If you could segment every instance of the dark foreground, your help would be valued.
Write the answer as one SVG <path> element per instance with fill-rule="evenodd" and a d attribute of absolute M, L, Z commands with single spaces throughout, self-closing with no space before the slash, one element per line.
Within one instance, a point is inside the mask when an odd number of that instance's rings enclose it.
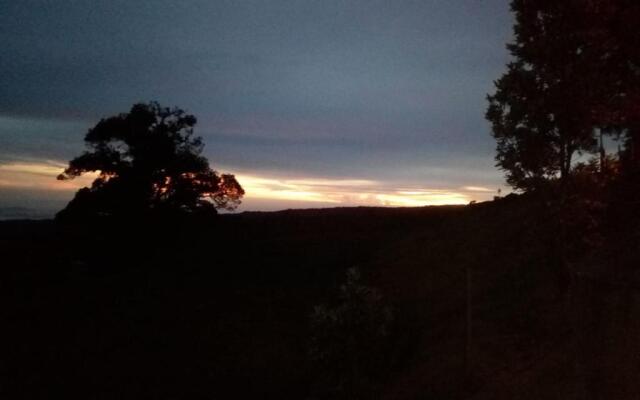
<path fill-rule="evenodd" d="M 551 239 L 554 234 L 544 214 L 514 199 L 472 206 L 401 209 L 353 208 L 225 215 L 210 223 L 195 225 L 157 222 L 143 226 L 59 226 L 49 221 L 0 222 L 1 286 L 0 399 L 78 398 L 93 399 L 350 398 L 411 399 L 636 399 L 640 394 L 640 286 L 633 270 L 613 259 L 587 257 L 573 265 L 569 275 L 560 269 Z M 309 320 L 315 305 L 333 303 L 349 267 L 358 267 L 367 286 L 377 289 L 394 316 L 384 340 L 362 350 L 369 366 L 351 364 L 343 379 L 313 359 L 309 345 L 319 332 Z M 354 337 L 349 333 L 332 338 L 337 348 Z"/>

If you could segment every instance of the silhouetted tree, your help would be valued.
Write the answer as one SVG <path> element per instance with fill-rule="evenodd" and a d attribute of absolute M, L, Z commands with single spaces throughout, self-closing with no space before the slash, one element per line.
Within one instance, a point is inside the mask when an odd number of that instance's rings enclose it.
<path fill-rule="evenodd" d="M 63 173 L 57 177 L 61 180 L 72 179 L 87 172 L 99 172 L 90 188 L 80 189 L 65 209 L 58 213 L 57 218 L 92 216 L 129 215 L 151 211 L 190 213 L 198 212 L 215 213 L 217 209 L 233 209 L 239 204 L 244 191 L 232 174 L 219 174 L 211 169 L 206 158 L 201 155 L 203 144 L 201 138 L 193 136 L 193 128 L 196 123 L 196 118 L 180 109 L 161 107 L 157 102 L 146 104 L 134 104 L 129 112 L 103 119 L 86 134 L 85 140 L 88 150 L 71 161 Z"/>
<path fill-rule="evenodd" d="M 564 183 L 570 175 L 575 155 L 596 150 L 592 112 L 593 100 L 600 95 L 599 86 L 593 84 L 593 69 L 583 59 L 592 57 L 586 34 L 580 34 L 588 29 L 588 21 L 584 18 L 577 4 L 585 1 L 564 1 L 515 0 L 510 4 L 516 18 L 515 41 L 507 46 L 514 59 L 508 66 L 507 71 L 495 84 L 496 92 L 488 97 L 489 105 L 486 116 L 493 126 L 493 135 L 497 141 L 497 166 L 506 171 L 508 183 L 516 188 L 527 190 L 534 188 L 547 181 L 558 178 Z"/>
<path fill-rule="evenodd" d="M 500 167 L 506 171 L 508 182 L 515 187 L 525 190 L 557 177 L 565 182 L 577 165 L 573 161 L 576 153 L 593 153 L 598 155 L 600 173 L 617 173 L 617 169 L 607 165 L 612 162 L 604 151 L 602 136 L 609 135 L 622 140 L 621 162 L 628 169 L 640 165 L 640 53 L 637 44 L 640 40 L 640 31 L 632 28 L 640 18 L 640 3 L 634 0 L 512 0 L 511 7 L 516 16 L 515 41 L 507 46 L 515 60 L 508 65 L 508 70 L 496 83 L 496 92 L 488 97 L 489 105 L 486 116 L 493 126 L 493 134 L 498 143 L 496 158 Z"/>

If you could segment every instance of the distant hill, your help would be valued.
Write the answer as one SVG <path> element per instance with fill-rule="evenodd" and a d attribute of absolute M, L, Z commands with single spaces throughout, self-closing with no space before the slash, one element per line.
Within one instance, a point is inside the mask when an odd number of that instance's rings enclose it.
<path fill-rule="evenodd" d="M 34 209 L 25 207 L 0 207 L 0 221 L 4 220 L 27 219 L 46 219 L 51 218 L 54 213 L 53 211 L 43 210 Z"/>

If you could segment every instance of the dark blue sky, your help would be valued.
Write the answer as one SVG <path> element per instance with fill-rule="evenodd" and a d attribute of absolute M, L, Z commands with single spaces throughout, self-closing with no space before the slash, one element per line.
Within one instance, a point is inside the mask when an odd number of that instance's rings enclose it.
<path fill-rule="evenodd" d="M 488 192 L 463 189 L 472 187 L 496 190 L 502 183 L 502 174 L 493 167 L 494 146 L 484 114 L 486 93 L 492 91 L 492 81 L 500 76 L 508 59 L 504 44 L 510 40 L 512 20 L 506 0 L 374 1 L 65 1 L 0 1 L 0 38 L 3 50 L 0 59 L 0 207 L 28 205 L 36 208 L 57 207 L 73 194 L 67 190 L 45 198 L 56 188 L 14 182 L 38 164 L 57 165 L 82 151 L 82 136 L 99 118 L 128 110 L 133 102 L 155 100 L 165 105 L 178 105 L 199 117 L 196 133 L 204 137 L 207 155 L 214 167 L 248 177 L 247 181 L 263 179 L 263 185 L 303 180 L 311 185 L 296 189 L 316 191 L 318 184 L 333 193 L 350 193 L 348 197 L 315 198 L 318 203 L 371 204 L 378 194 L 418 191 L 445 191 L 479 199 Z M 270 199 L 268 194 L 253 201 L 249 192 L 244 209 L 317 205 L 311 202 L 291 203 L 283 192 Z M 368 181 L 363 190 L 344 189 L 350 180 Z M 368 200 L 356 200 L 363 193 L 373 194 Z M 60 198 L 55 205 L 44 206 L 53 198 Z"/>

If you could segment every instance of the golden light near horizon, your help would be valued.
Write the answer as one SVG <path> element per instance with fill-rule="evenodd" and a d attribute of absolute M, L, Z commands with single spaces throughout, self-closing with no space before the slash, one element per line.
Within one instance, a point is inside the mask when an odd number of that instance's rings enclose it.
<path fill-rule="evenodd" d="M 44 161 L 12 162 L 0 165 L 0 188 L 33 189 L 59 191 L 72 191 L 77 190 L 83 187 L 90 186 L 94 179 L 98 176 L 98 172 L 85 174 L 73 180 L 61 181 L 56 180 L 57 175 L 65 169 L 67 165 L 56 161 L 46 160 Z"/>
<path fill-rule="evenodd" d="M 465 186 L 461 189 L 463 189 L 470 192 L 478 192 L 491 193 L 495 192 L 495 190 L 489 188 L 477 186 Z"/>
<path fill-rule="evenodd" d="M 467 204 L 471 201 L 485 199 L 493 190 L 479 186 L 464 186 L 453 189 L 435 189 L 405 185 L 396 187 L 388 182 L 362 179 L 337 179 L 333 178 L 266 176 L 256 173 L 239 173 L 235 176 L 246 191 L 245 198 L 249 203 L 253 200 L 283 201 L 299 203 L 301 208 L 321 204 L 328 206 L 404 206 L 411 207 L 433 205 L 454 205 Z M 52 160 L 0 163 L 0 188 L 13 189 L 67 191 L 72 192 L 82 187 L 89 186 L 96 177 L 97 173 L 86 174 L 73 180 L 61 181 L 56 180 L 56 176 L 64 170 L 67 164 Z"/>
<path fill-rule="evenodd" d="M 466 193 L 449 190 L 413 188 L 392 188 L 382 182 L 367 180 L 315 178 L 293 179 L 257 176 L 253 175 L 237 174 L 238 179 L 245 189 L 247 198 L 252 198 L 270 200 L 284 200 L 305 202 L 326 203 L 341 205 L 390 206 L 415 206 L 457 204 L 467 204 L 471 199 Z"/>

